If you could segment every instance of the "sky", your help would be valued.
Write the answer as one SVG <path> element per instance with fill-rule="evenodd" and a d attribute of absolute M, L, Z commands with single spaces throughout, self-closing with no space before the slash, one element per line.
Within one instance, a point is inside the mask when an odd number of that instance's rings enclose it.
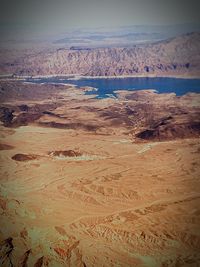
<path fill-rule="evenodd" d="M 8 33 L 16 31 L 16 29 L 22 29 L 28 32 L 44 32 L 63 31 L 74 28 L 80 28 L 107 27 L 105 28 L 133 25 L 162 25 L 192 23 L 200 23 L 199 13 L 200 7 L 200 0 L 0 0 L 1 4 L 0 13 L 0 19 L 1 29 Z"/>

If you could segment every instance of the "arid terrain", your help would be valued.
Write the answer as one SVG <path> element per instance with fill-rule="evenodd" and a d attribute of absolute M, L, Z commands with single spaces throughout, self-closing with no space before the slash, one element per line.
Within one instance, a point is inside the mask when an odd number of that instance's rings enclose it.
<path fill-rule="evenodd" d="M 95 99 L 93 95 L 84 95 L 85 88 L 78 89 L 68 85 L 32 84 L 9 80 L 0 82 L 0 151 L 1 182 L 0 187 L 0 265 L 5 267 L 12 266 L 34 266 L 109 267 L 113 266 L 130 267 L 181 267 L 185 266 L 194 267 L 200 266 L 200 161 L 200 94 L 191 93 L 178 97 L 174 94 L 157 94 L 154 90 L 130 91 L 117 91 L 118 98 Z"/>
<path fill-rule="evenodd" d="M 133 76 L 163 76 L 200 77 L 200 32 L 193 32 L 160 41 L 133 45 L 128 47 L 123 44 L 119 47 L 98 47 L 94 48 L 88 47 L 62 47 L 59 43 L 54 45 L 54 47 L 44 47 L 41 49 L 27 49 L 19 50 L 7 48 L 1 49 L 0 54 L 0 74 L 21 75 L 31 76 L 55 74 L 59 75 L 68 74 L 76 74 L 84 76 L 122 76 L 126 75 Z"/>

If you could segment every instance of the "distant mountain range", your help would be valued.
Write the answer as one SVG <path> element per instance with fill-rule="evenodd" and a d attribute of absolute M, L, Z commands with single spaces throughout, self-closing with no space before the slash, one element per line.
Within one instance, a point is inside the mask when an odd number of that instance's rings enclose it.
<path fill-rule="evenodd" d="M 182 24 L 178 25 L 145 25 L 127 26 L 115 28 L 105 29 L 107 28 L 87 29 L 83 29 L 71 31 L 65 33 L 59 36 L 54 36 L 51 41 L 55 44 L 59 44 L 68 47 L 72 46 L 93 47 L 121 47 L 119 46 L 129 47 L 135 44 L 147 43 L 151 43 L 157 41 L 164 40 L 170 38 L 190 32 L 196 32 L 200 31 L 200 25 L 192 24 Z"/>
<path fill-rule="evenodd" d="M 38 52 L 32 51 L 28 51 L 25 56 L 21 56 L 13 57 L 9 60 L 5 57 L 0 66 L 0 73 L 11 73 L 19 75 L 38 75 L 61 74 L 76 74 L 86 76 L 121 76 L 125 75 L 140 76 L 140 75 L 149 76 L 153 75 L 158 76 L 200 76 L 200 32 L 195 32 L 164 40 L 158 41 L 151 43 L 136 44 L 129 47 L 106 47 L 94 48 L 75 46 L 70 48 L 60 47 L 58 45 Z"/>

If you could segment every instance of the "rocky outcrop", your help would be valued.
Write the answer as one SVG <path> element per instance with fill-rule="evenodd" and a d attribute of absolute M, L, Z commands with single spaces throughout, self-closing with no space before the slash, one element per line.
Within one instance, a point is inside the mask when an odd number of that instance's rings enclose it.
<path fill-rule="evenodd" d="M 65 150 L 63 151 L 53 151 L 49 152 L 50 157 L 51 156 L 60 157 L 75 157 L 82 156 L 82 153 L 77 151 L 71 150 Z"/>
<path fill-rule="evenodd" d="M 28 154 L 24 154 L 18 153 L 20 154 L 15 154 L 12 158 L 13 160 L 18 161 L 28 161 L 37 159 L 39 157 L 36 155 Z"/>
<path fill-rule="evenodd" d="M 6 107 L 1 107 L 0 110 L 0 119 L 4 124 L 4 126 L 9 126 L 11 124 L 14 117 L 13 112 L 14 114 L 14 109 L 10 109 Z"/>
<path fill-rule="evenodd" d="M 148 140 L 160 141 L 169 140 L 173 140 L 177 138 L 181 138 L 198 137 L 200 136 L 200 124 L 199 122 L 193 123 L 194 122 L 180 123 L 180 124 L 176 122 L 177 123 L 172 123 L 160 124 L 156 126 L 149 129 L 147 129 L 137 134 L 137 137 L 141 139 Z"/>
<path fill-rule="evenodd" d="M 167 75 L 198 75 L 200 67 L 200 33 L 191 33 L 171 39 L 150 44 L 145 44 L 135 45 L 131 47 L 111 48 L 77 49 L 53 49 L 43 50 L 42 53 L 31 53 L 25 57 L 19 58 L 19 57 L 11 64 L 4 64 L 0 66 L 0 71 L 5 73 L 7 72 L 19 75 L 37 75 L 60 74 L 75 74 L 93 76 L 117 76 L 130 75 L 134 76 L 143 75 L 147 76 L 152 75 L 162 76 Z"/>
<path fill-rule="evenodd" d="M 11 259 L 12 252 L 14 248 L 12 240 L 14 240 L 11 237 L 1 242 L 0 247 L 0 265 L 6 267 L 12 267 L 14 266 Z"/>

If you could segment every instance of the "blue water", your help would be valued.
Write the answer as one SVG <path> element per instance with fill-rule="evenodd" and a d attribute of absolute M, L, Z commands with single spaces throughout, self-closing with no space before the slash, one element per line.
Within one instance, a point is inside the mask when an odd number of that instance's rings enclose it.
<path fill-rule="evenodd" d="M 155 89 L 159 93 L 172 93 L 170 92 L 176 93 L 177 96 L 180 96 L 190 92 L 200 93 L 200 79 L 192 79 L 170 78 L 146 78 L 140 77 L 142 78 L 112 78 L 106 79 L 102 78 L 98 79 L 98 78 L 93 79 L 85 78 L 79 80 L 75 80 L 65 79 L 67 80 L 52 78 L 35 80 L 30 78 L 28 81 L 42 83 L 46 82 L 53 83 L 64 83 L 77 85 L 79 87 L 88 86 L 97 88 L 99 90 L 96 92 L 88 92 L 85 94 L 98 94 L 98 97 L 101 98 L 108 97 L 108 95 L 115 95 L 114 90 L 136 90 L 151 89 Z"/>

